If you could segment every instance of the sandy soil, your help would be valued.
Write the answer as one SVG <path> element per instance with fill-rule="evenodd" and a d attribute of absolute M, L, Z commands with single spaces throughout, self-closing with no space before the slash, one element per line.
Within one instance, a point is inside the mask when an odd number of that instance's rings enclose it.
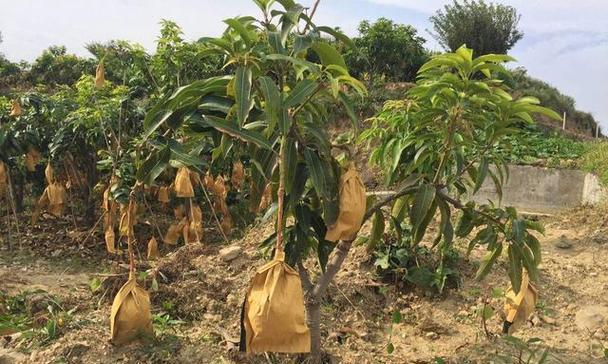
<path fill-rule="evenodd" d="M 231 243 L 243 248 L 235 259 L 227 262 L 221 259 L 219 252 L 226 244 L 195 245 L 179 248 L 162 248 L 167 255 L 158 262 L 141 265 L 139 269 L 157 273 L 158 290 L 151 292 L 154 313 L 167 312 L 182 323 L 157 328 L 157 340 L 118 348 L 109 343 L 109 312 L 113 295 L 125 279 L 124 260 L 106 256 L 100 234 L 94 234 L 82 244 L 88 232 L 75 230 L 67 220 L 49 221 L 35 230 L 26 229 L 21 249 L 12 251 L 0 250 L 0 289 L 13 294 L 28 290 L 42 290 L 61 298 L 65 310 L 74 309 L 72 322 L 58 339 L 44 345 L 26 343 L 13 337 L 0 338 L 0 363 L 278 363 L 297 362 L 297 358 L 271 355 L 246 358 L 237 352 L 235 344 L 239 336 L 239 310 L 247 284 L 255 269 L 263 261 L 257 247 L 261 237 L 269 234 L 270 226 L 255 227 L 244 232 L 244 237 Z M 332 286 L 323 307 L 323 332 L 326 347 L 335 363 L 518 363 L 518 348 L 500 337 L 502 322 L 498 314 L 487 322 L 488 338 L 476 311 L 486 302 L 497 311 L 502 311 L 503 300 L 491 296 L 491 288 L 507 288 L 507 278 L 503 261 L 484 282 L 477 283 L 473 279 L 482 250 L 460 261 L 460 287 L 449 289 L 441 297 L 384 283 L 378 277 L 364 248 L 356 247 Z M 608 345 L 608 300 L 605 294 L 608 284 L 608 231 L 605 208 L 588 208 L 566 212 L 554 217 L 543 217 L 547 232 L 541 239 L 543 255 L 537 310 L 531 321 L 515 335 L 521 339 L 540 338 L 542 343 L 527 345 L 532 349 L 549 349 L 548 363 L 599 363 L 604 356 L 604 345 Z M 389 356 L 386 350 L 391 313 L 396 311 L 402 312 L 403 322 L 393 327 L 392 342 L 396 350 Z M 98 293 L 92 293 L 89 284 L 95 278 L 105 280 Z M 151 289 L 151 275 L 144 283 Z"/>

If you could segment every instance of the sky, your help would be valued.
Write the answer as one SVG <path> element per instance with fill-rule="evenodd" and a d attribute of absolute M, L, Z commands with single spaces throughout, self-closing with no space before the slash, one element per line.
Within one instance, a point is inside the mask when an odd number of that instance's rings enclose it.
<path fill-rule="evenodd" d="M 0 52 L 13 61 L 25 60 L 32 61 L 46 48 L 52 45 L 65 45 L 69 52 L 84 56 L 88 55 L 84 45 L 93 41 L 103 42 L 114 39 L 124 39 L 140 43 L 150 50 L 154 50 L 154 44 L 159 32 L 159 20 L 164 19 L 174 20 L 183 28 L 186 38 L 193 40 L 205 36 L 219 35 L 225 27 L 223 19 L 239 15 L 257 15 L 258 11 L 252 0 L 0 0 L 0 30 L 3 40 L 0 44 Z M 510 52 L 533 77 L 540 78 L 575 98 L 579 109 L 592 113 L 601 124 L 604 130 L 608 130 L 608 0 L 494 0 L 496 2 L 514 6 L 522 16 L 520 28 L 526 35 Z M 361 20 L 374 20 L 380 17 L 386 17 L 400 23 L 414 25 L 427 40 L 426 47 L 433 50 L 441 49 L 427 31 L 432 28 L 428 20 L 433 13 L 451 0 L 321 0 L 316 19 L 317 24 L 340 26 L 349 36 L 357 35 L 357 26 Z M 308 7 L 314 0 L 299 0 L 304 5 Z"/>

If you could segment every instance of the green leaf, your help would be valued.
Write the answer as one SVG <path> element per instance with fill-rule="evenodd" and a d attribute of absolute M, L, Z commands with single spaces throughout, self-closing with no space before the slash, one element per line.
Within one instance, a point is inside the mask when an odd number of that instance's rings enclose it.
<path fill-rule="evenodd" d="M 282 54 L 286 54 L 285 49 L 282 41 L 281 34 L 278 32 L 269 32 L 268 35 L 269 40 L 268 38 L 270 44 L 273 49 L 274 53 Z"/>
<path fill-rule="evenodd" d="M 324 33 L 331 35 L 332 37 L 348 46 L 350 48 L 354 48 L 355 46 L 353 41 L 347 36 L 343 33 L 333 28 L 325 26 L 319 26 L 315 29 L 317 30 Z"/>
<path fill-rule="evenodd" d="M 554 111 L 550 109 L 543 107 L 535 105 L 528 105 L 526 109 L 530 112 L 537 113 L 539 113 L 546 116 L 558 121 L 562 120 L 562 117 Z"/>
<path fill-rule="evenodd" d="M 483 183 L 485 180 L 488 173 L 489 163 L 489 159 L 484 157 L 482 159 L 478 169 L 478 171 L 475 182 L 474 191 L 473 193 L 476 193 L 482 187 Z"/>
<path fill-rule="evenodd" d="M 523 255 L 523 264 L 528 271 L 531 281 L 537 281 L 540 275 L 536 261 L 533 253 L 531 249 L 527 245 L 523 245 L 521 248 Z"/>
<path fill-rule="evenodd" d="M 180 124 L 186 115 L 195 111 L 204 96 L 216 94 L 225 94 L 227 86 L 231 79 L 229 75 L 228 76 L 214 77 L 204 80 L 196 81 L 186 86 L 181 87 L 169 97 L 161 100 L 147 113 L 144 122 L 144 139 L 149 138 L 159 127 L 165 123 L 171 124 L 174 128 Z"/>
<path fill-rule="evenodd" d="M 308 148 L 304 148 L 304 158 L 308 167 L 309 172 L 313 185 L 319 196 L 325 196 L 326 186 L 324 174 L 323 165 L 316 151 L 312 150 Z"/>
<path fill-rule="evenodd" d="M 165 170 L 169 163 L 171 155 L 171 151 L 167 145 L 156 154 L 150 155 L 147 159 L 142 165 L 137 172 L 137 179 L 147 185 L 152 185 L 155 179 Z"/>
<path fill-rule="evenodd" d="M 201 102 L 198 106 L 198 110 L 211 111 L 218 111 L 225 114 L 228 114 L 230 110 L 234 103 L 231 99 L 225 97 L 209 95 L 210 96 L 205 96 L 201 98 Z"/>
<path fill-rule="evenodd" d="M 325 42 L 319 41 L 313 43 L 312 48 L 315 52 L 320 57 L 321 61 L 324 66 L 335 65 L 348 69 L 344 60 L 341 54 L 331 45 Z"/>
<path fill-rule="evenodd" d="M 350 120 L 351 120 L 353 128 L 355 131 L 355 133 L 358 133 L 360 128 L 359 124 L 359 120 L 355 113 L 355 111 L 352 103 L 350 99 L 344 92 L 340 91 L 338 95 L 338 97 L 343 106 L 346 113 Z"/>
<path fill-rule="evenodd" d="M 375 211 L 372 226 L 369 239 L 367 241 L 367 251 L 371 252 L 376 250 L 376 248 L 381 241 L 385 230 L 385 222 L 384 217 L 381 211 Z"/>
<path fill-rule="evenodd" d="M 278 61 L 289 62 L 296 66 L 313 73 L 318 73 L 319 70 L 317 64 L 302 59 L 284 55 L 280 54 L 271 54 L 266 56 L 266 60 L 274 61 Z"/>
<path fill-rule="evenodd" d="M 289 94 L 285 100 L 283 104 L 284 107 L 289 108 L 304 103 L 307 99 L 313 95 L 315 91 L 319 88 L 319 84 L 317 82 L 310 79 L 305 79 L 300 81 Z"/>
<path fill-rule="evenodd" d="M 265 110 L 269 119 L 274 123 L 278 122 L 279 115 L 281 108 L 281 97 L 280 92 L 276 84 L 271 78 L 267 76 L 263 76 L 258 79 L 259 85 L 263 96 L 265 101 Z"/>
<path fill-rule="evenodd" d="M 491 306 L 486 304 L 481 307 L 478 312 L 479 317 L 483 319 L 485 321 L 487 321 L 493 317 L 495 313 L 494 309 Z"/>
<path fill-rule="evenodd" d="M 169 148 L 171 152 L 170 162 L 172 165 L 176 162 L 183 166 L 186 166 L 192 168 L 201 173 L 203 172 L 201 166 L 203 166 L 205 162 L 197 155 L 195 151 L 191 154 L 187 153 L 184 148 L 181 144 L 174 140 L 169 140 Z"/>
<path fill-rule="evenodd" d="M 102 283 L 100 279 L 98 278 L 93 278 L 89 283 L 89 287 L 92 293 L 94 293 L 98 292 L 101 287 Z"/>
<path fill-rule="evenodd" d="M 532 235 L 531 234 L 527 234 L 526 239 L 526 244 L 530 249 L 531 250 L 534 257 L 534 261 L 535 265 L 539 265 L 540 264 L 542 260 L 540 243 L 538 239 Z"/>
<path fill-rule="evenodd" d="M 245 25 L 242 23 L 240 19 L 234 18 L 223 20 L 227 24 L 239 34 L 242 40 L 246 43 L 248 47 L 251 47 L 253 42 L 257 41 L 257 35 L 254 31 L 247 29 Z"/>
<path fill-rule="evenodd" d="M 495 248 L 484 257 L 478 270 L 476 275 L 476 279 L 479 280 L 485 278 L 498 258 L 499 258 L 502 252 L 502 244 L 498 243 Z"/>
<path fill-rule="evenodd" d="M 200 123 L 212 127 L 220 132 L 242 141 L 252 143 L 264 149 L 272 150 L 272 145 L 270 141 L 265 138 L 262 134 L 249 130 L 240 127 L 235 123 L 228 120 L 208 115 L 204 115 L 199 119 L 195 119 Z"/>
<path fill-rule="evenodd" d="M 509 245 L 507 252 L 509 261 L 508 272 L 513 289 L 517 294 L 519 291 L 521 286 L 522 276 L 522 258 L 519 252 L 519 250 L 512 245 Z"/>
<path fill-rule="evenodd" d="M 402 315 L 400 311 L 394 311 L 392 314 L 391 322 L 394 324 L 400 324 L 402 321 Z"/>
<path fill-rule="evenodd" d="M 413 231 L 417 230 L 420 226 L 427 215 L 435 199 L 436 191 L 435 185 L 427 184 L 422 184 L 419 188 L 414 198 L 414 202 L 411 210 L 410 215 Z"/>
<path fill-rule="evenodd" d="M 515 242 L 519 244 L 523 243 L 525 230 L 525 222 L 522 218 L 518 218 L 514 220 L 513 219 L 511 230 L 512 234 L 512 238 Z"/>
<path fill-rule="evenodd" d="M 473 219 L 474 215 L 471 209 L 464 209 L 456 229 L 456 236 L 461 238 L 466 236 L 470 234 L 475 225 Z"/>
<path fill-rule="evenodd" d="M 294 49 L 293 51 L 296 55 L 301 52 L 303 52 L 310 48 L 312 44 L 312 40 L 310 36 L 311 35 L 302 35 L 296 34 L 295 37 Z"/>
<path fill-rule="evenodd" d="M 298 164 L 298 156 L 297 152 L 296 141 L 288 137 L 288 144 L 287 142 L 285 153 L 286 157 L 286 164 L 285 187 L 285 193 L 290 194 L 294 185 L 294 181 L 296 174 L 296 168 Z"/>
<path fill-rule="evenodd" d="M 246 121 L 253 104 L 251 98 L 252 76 L 251 68 L 241 66 L 236 69 L 235 84 L 235 96 L 237 107 L 237 118 L 240 126 L 242 127 Z"/>

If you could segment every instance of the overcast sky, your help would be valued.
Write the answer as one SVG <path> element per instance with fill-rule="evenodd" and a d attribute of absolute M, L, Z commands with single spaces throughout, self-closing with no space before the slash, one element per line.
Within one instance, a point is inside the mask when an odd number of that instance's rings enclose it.
<path fill-rule="evenodd" d="M 224 28 L 223 19 L 238 15 L 258 14 L 252 0 L 0 0 L 0 31 L 4 40 L 0 45 L 0 52 L 13 61 L 25 60 L 32 61 L 49 45 L 66 45 L 69 51 L 81 55 L 88 55 L 83 45 L 92 41 L 107 41 L 113 39 L 124 39 L 141 43 L 151 51 L 159 30 L 158 22 L 164 18 L 176 21 L 183 29 L 188 39 L 197 39 L 202 36 L 219 35 Z M 601 123 L 604 130 L 608 130 L 608 0 L 498 0 L 498 2 L 515 6 L 522 15 L 520 26 L 526 35 L 511 52 L 532 76 L 543 79 L 575 98 L 580 109 L 591 112 Z M 427 18 L 449 0 L 444 0 L 321 0 L 316 23 L 340 27 L 350 35 L 355 35 L 360 20 L 384 17 L 416 26 L 426 39 L 428 48 L 439 50 L 437 43 L 425 31 L 431 27 Z M 313 0 L 299 0 L 306 6 Z"/>

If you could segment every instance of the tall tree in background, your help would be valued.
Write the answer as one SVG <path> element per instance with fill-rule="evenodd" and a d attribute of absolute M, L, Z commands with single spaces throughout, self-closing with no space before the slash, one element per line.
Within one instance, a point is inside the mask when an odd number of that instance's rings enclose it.
<path fill-rule="evenodd" d="M 397 24 L 387 18 L 380 18 L 373 24 L 368 21 L 362 21 L 359 26 L 359 37 L 353 39 L 356 47 L 346 53 L 346 61 L 353 73 L 358 77 L 368 72 L 371 76 L 385 76 L 388 81 L 413 81 L 419 68 L 429 58 L 423 46 L 426 41 L 417 34 L 417 30 L 409 25 Z"/>
<path fill-rule="evenodd" d="M 465 43 L 478 56 L 486 54 L 505 54 L 525 35 L 518 28 L 518 24 L 521 17 L 514 7 L 500 4 L 487 3 L 482 0 L 462 1 L 454 0 L 453 4 L 447 5 L 442 9 L 438 10 L 430 19 L 434 29 L 433 36 L 445 50 L 454 52 Z"/>
<path fill-rule="evenodd" d="M 65 46 L 49 46 L 31 65 L 28 75 L 28 81 L 34 85 L 38 84 L 51 85 L 73 85 L 84 74 L 89 74 L 94 71 L 95 63 L 91 60 L 79 57 L 74 54 L 69 54 Z"/>

